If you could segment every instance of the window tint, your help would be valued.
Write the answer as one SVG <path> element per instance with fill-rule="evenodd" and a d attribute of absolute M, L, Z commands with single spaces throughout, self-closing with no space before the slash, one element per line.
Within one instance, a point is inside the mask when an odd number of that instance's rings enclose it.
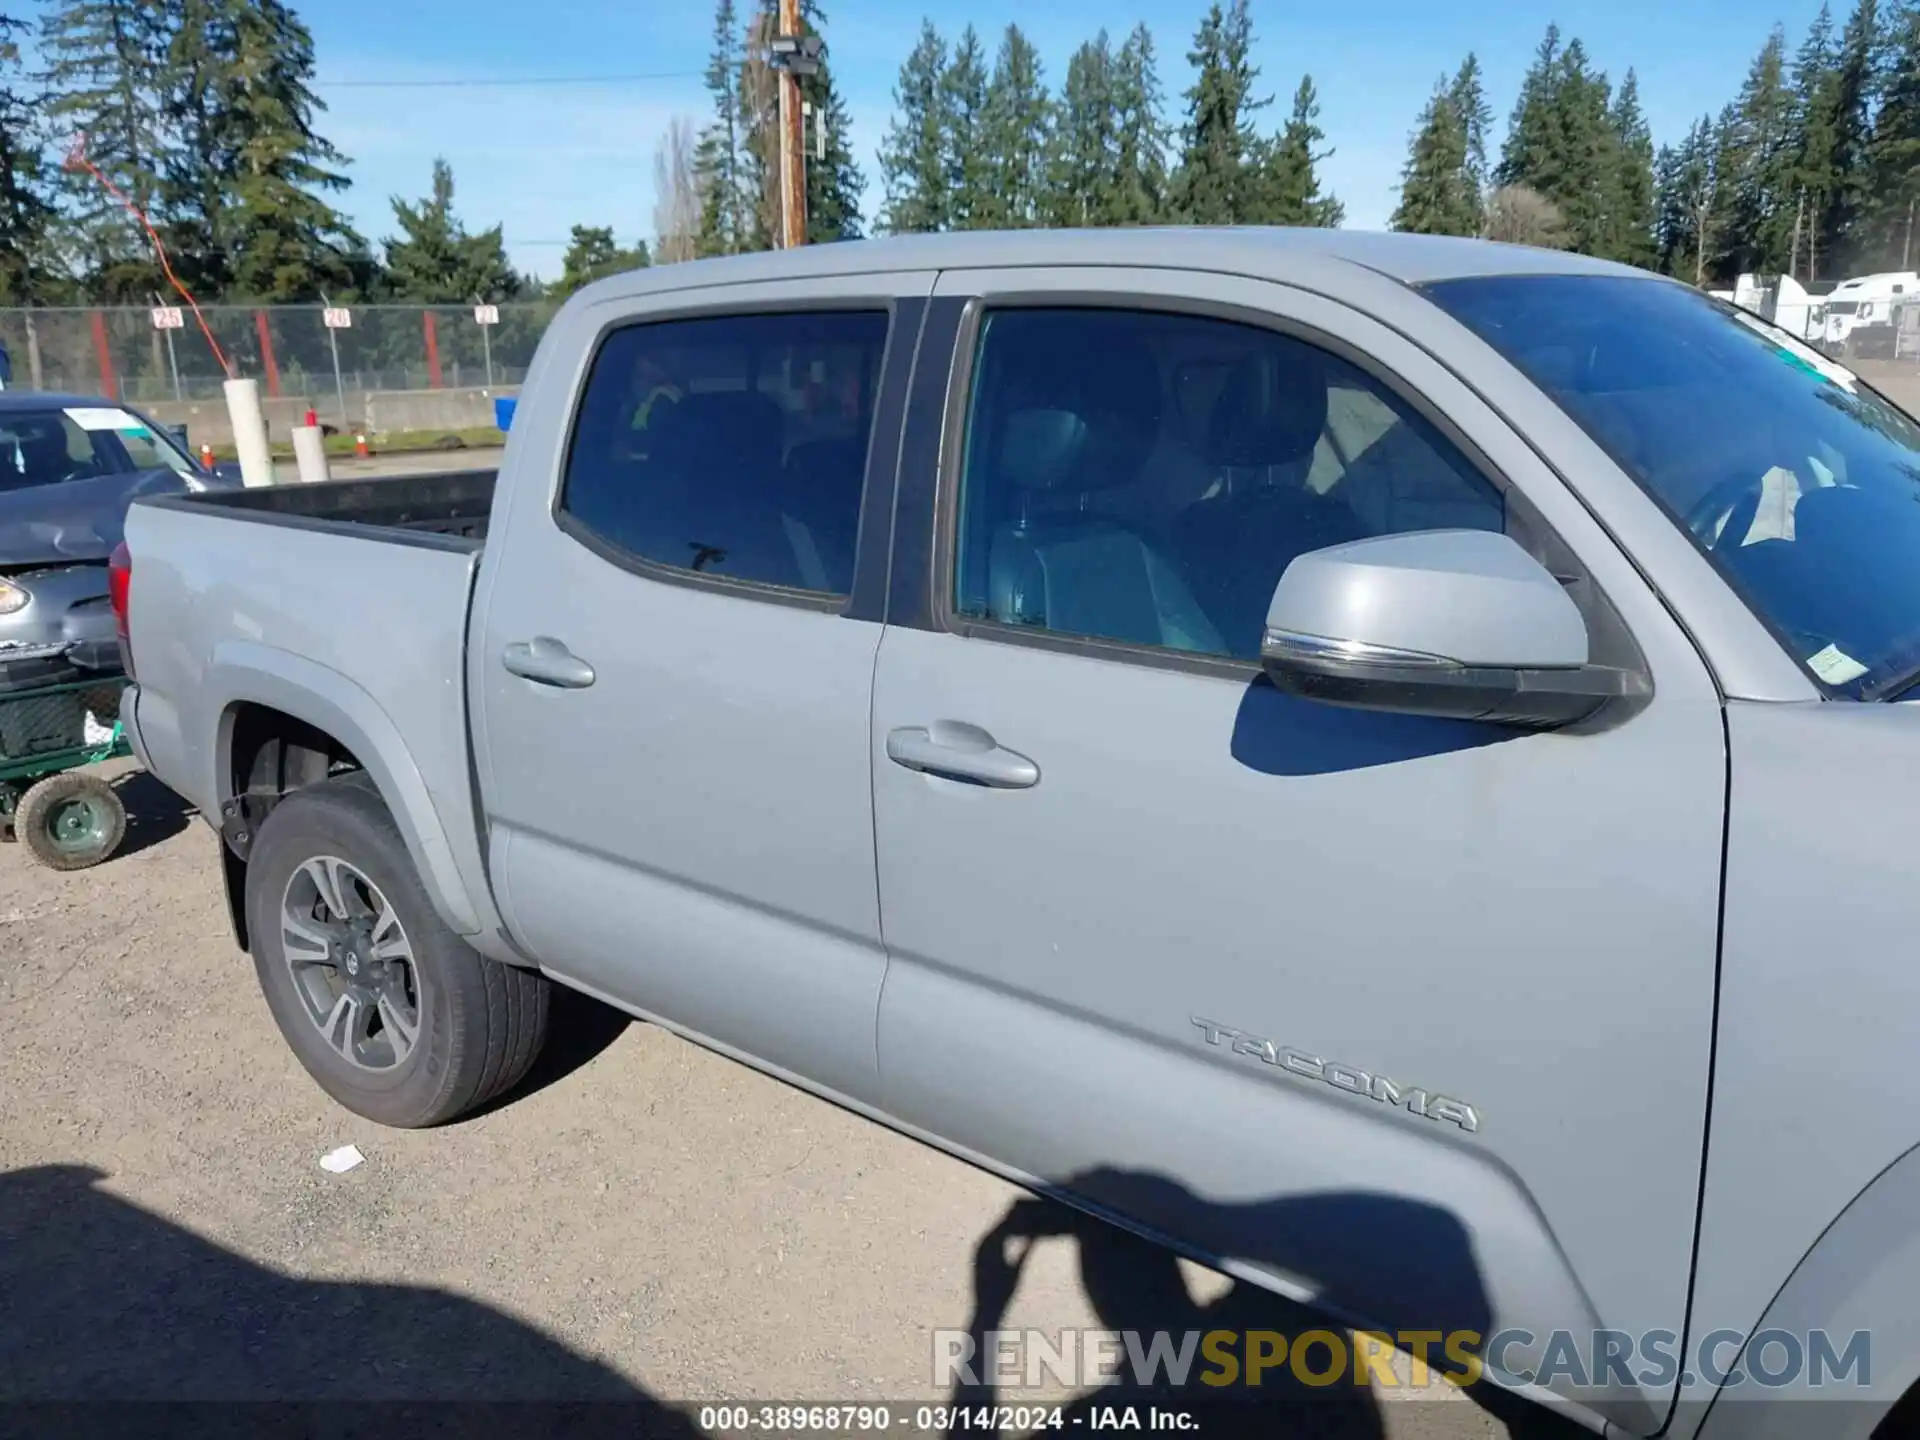
<path fill-rule="evenodd" d="M 1418 415 L 1364 371 L 1317 347 L 1263 328 L 1200 317 L 1125 311 L 1013 309 L 989 314 L 979 345 L 963 461 L 954 605 L 962 615 L 1067 634 L 1255 660 L 1275 585 L 1294 557 L 1326 546 L 1393 533 L 1439 528 L 1504 529 L 1501 494 Z"/>
<path fill-rule="evenodd" d="M 844 594 L 850 589 L 874 392 L 889 324 L 881 311 L 721 317 L 638 325 L 611 333 L 593 363 L 569 452 L 561 502 L 562 512 L 616 549 L 657 565 L 809 591 Z"/>

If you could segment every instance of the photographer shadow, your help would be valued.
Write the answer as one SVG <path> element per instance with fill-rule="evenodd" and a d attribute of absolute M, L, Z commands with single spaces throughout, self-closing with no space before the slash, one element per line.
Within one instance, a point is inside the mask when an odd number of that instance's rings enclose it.
<path fill-rule="evenodd" d="M 1062 1413 L 1065 1431 L 1101 1428 L 1100 1419 L 1131 1408 L 1146 1429 L 1148 1407 L 1187 1414 L 1201 1434 L 1381 1440 L 1389 1433 L 1381 1400 L 1367 1380 L 1375 1372 L 1357 1356 L 1357 1341 L 1341 1321 L 1254 1284 L 1234 1279 L 1212 1300 L 1194 1298 L 1173 1251 L 1087 1212 L 1048 1198 L 1018 1199 L 977 1244 L 973 1257 L 972 1378 L 957 1379 L 949 1402 L 958 1407 L 1014 1404 L 990 1383 L 991 1335 L 1003 1326 L 1027 1257 L 1042 1238 L 1069 1238 L 1076 1244 L 1081 1286 L 1102 1330 L 1138 1336 L 1133 1352 L 1151 1360 L 1143 1375 L 1122 1343 L 1114 1345 L 1114 1379 L 1076 1394 Z M 1332 1194 L 1245 1204 L 1213 1204 L 1161 1176 L 1105 1169 L 1077 1174 L 1058 1191 L 1142 1220 L 1177 1217 L 1180 1231 L 1229 1237 L 1246 1262 L 1303 1273 L 1315 1254 L 1338 1257 L 1331 1270 L 1360 1277 L 1363 1290 L 1391 1286 L 1422 1314 L 1421 1329 L 1488 1333 L 1491 1314 L 1465 1232 L 1451 1214 L 1381 1194 Z M 1516 1440 L 1567 1440 L 1586 1431 L 1482 1380 L 1463 1389 L 1474 1406 L 1411 1401 L 1422 1413 L 1421 1435 L 1485 1436 L 1490 1420 Z M 1269 1338 L 1266 1364 L 1255 1380 L 1246 1365 L 1253 1331 L 1284 1337 L 1284 1351 Z M 1188 1346 L 1189 1363 L 1177 1368 L 1163 1362 L 1193 1338 L 1224 1331 L 1232 1337 L 1210 1354 L 1197 1339 Z M 1328 1304 L 1353 1312 L 1358 1294 L 1328 1295 Z M 1372 1275 L 1354 1261 L 1364 1251 L 1378 1258 Z M 1316 1339 L 1298 1354 L 1295 1342 L 1314 1331 L 1337 1342 Z M 1439 1342 L 1428 1357 L 1436 1372 L 1446 1365 Z M 1163 1337 L 1162 1364 L 1151 1364 L 1154 1337 Z M 1398 1357 L 1402 1380 L 1410 1375 L 1406 1357 Z"/>

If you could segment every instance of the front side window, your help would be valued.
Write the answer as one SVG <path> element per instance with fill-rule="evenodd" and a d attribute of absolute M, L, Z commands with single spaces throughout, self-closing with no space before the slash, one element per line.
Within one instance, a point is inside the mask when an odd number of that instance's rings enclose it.
<path fill-rule="evenodd" d="M 959 616 L 1060 634 L 1257 662 L 1268 604 L 1288 563 L 1310 550 L 1388 534 L 1439 528 L 1503 529 L 1502 494 L 1414 410 L 1367 372 L 1314 344 L 1258 326 L 1190 315 L 1119 310 L 1019 308 L 988 312 L 977 349 L 962 459 L 953 604 Z"/>
<path fill-rule="evenodd" d="M 883 311 L 713 317 L 635 325 L 610 333 L 593 362 L 566 461 L 560 513 L 620 553 L 661 567 L 840 596 L 850 591 L 874 395 L 889 324 Z"/>
<path fill-rule="evenodd" d="M 1632 277 L 1539 276 L 1464 279 L 1431 284 L 1430 297 L 1502 353 L 1551 397 L 1669 513 L 1818 683 L 1837 695 L 1868 699 L 1899 693 L 1920 673 L 1920 426 L 1846 369 L 1759 320 L 1678 284 Z"/>

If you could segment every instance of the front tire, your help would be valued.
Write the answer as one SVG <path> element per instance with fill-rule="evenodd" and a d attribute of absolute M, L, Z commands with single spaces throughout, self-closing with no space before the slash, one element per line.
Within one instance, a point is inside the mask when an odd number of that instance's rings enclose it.
<path fill-rule="evenodd" d="M 390 1127 L 419 1128 L 455 1120 L 510 1088 L 524 1076 L 540 1052 L 548 1026 L 550 982 L 536 972 L 498 964 L 477 953 L 439 918 L 387 807 L 364 775 L 354 773 L 296 791 L 279 803 L 260 826 L 247 868 L 246 908 L 256 970 L 275 1023 L 305 1069 L 328 1094 L 352 1112 Z"/>

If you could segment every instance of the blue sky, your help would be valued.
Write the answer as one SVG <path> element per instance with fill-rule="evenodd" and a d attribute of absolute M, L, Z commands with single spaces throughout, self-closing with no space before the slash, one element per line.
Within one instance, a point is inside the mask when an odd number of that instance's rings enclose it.
<path fill-rule="evenodd" d="M 300 8 L 316 39 L 320 93 L 330 108 L 322 130 L 354 160 L 347 213 L 376 241 L 394 230 L 387 197 L 421 195 L 436 154 L 455 168 L 458 210 L 472 226 L 501 222 L 517 266 L 552 276 L 572 223 L 613 224 L 624 242 L 652 232 L 652 155 L 671 116 L 704 122 L 708 101 L 698 77 L 710 46 L 711 0 L 558 0 L 548 8 L 489 0 L 308 0 Z M 1277 124 L 1302 71 L 1315 76 L 1333 156 L 1323 166 L 1324 183 L 1346 203 L 1349 227 L 1383 228 L 1392 210 L 1410 128 L 1436 78 L 1473 49 L 1483 60 L 1499 136 L 1533 50 L 1550 19 L 1584 41 L 1596 64 L 1616 78 L 1634 66 L 1657 142 L 1681 137 L 1692 118 L 1731 99 L 1772 24 L 1786 26 L 1790 54 L 1818 9 L 1819 0 L 1564 0 L 1552 7 L 1507 7 L 1482 0 L 1365 0 L 1349 6 L 1252 0 L 1262 90 L 1276 97 L 1265 118 Z M 1104 25 L 1117 38 L 1139 20 L 1152 27 L 1174 121 L 1191 72 L 1185 58 L 1204 0 L 1134 0 L 1126 9 L 1093 0 L 984 1 L 951 12 L 953 29 L 970 20 L 993 47 L 1007 23 L 1018 21 L 1041 51 L 1049 83 L 1057 86 L 1073 48 Z M 827 32 L 838 82 L 851 106 L 855 150 L 868 174 L 867 213 L 876 213 L 881 192 L 874 154 L 888 122 L 894 78 L 918 31 L 922 8 L 894 0 L 826 0 Z M 368 81 L 528 80 L 581 75 L 664 76 L 626 84 L 382 87 Z"/>

